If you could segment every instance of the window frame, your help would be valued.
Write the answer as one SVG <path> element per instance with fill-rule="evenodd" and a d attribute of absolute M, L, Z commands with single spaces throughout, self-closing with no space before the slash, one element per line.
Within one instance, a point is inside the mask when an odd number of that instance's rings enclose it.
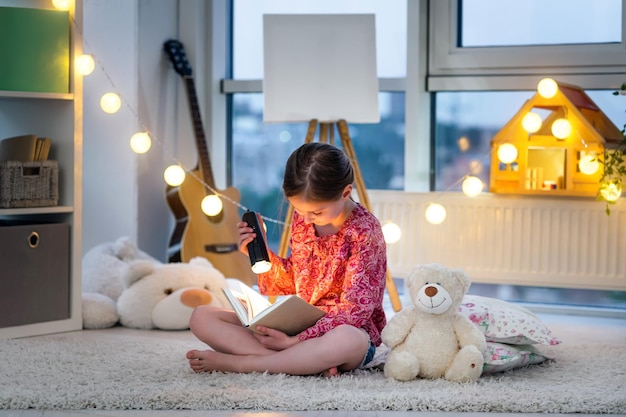
<path fill-rule="evenodd" d="M 458 47 L 459 24 L 458 20 L 460 0 L 429 0 L 429 61 L 427 83 L 428 91 L 482 91 L 534 89 L 538 80 L 546 76 L 551 76 L 565 82 L 575 84 L 587 89 L 610 89 L 618 87 L 623 83 L 626 70 L 626 0 L 622 0 L 622 43 L 593 44 L 490 47 Z M 598 62 L 602 65 L 580 65 L 579 62 Z"/>

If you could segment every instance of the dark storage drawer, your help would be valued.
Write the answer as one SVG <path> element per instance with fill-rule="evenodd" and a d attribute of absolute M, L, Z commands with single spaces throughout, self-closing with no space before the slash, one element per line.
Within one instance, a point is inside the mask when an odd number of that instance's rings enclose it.
<path fill-rule="evenodd" d="M 70 317 L 69 225 L 65 224 L 17 224 L 0 222 L 0 327 L 7 327 L 67 319 Z"/>

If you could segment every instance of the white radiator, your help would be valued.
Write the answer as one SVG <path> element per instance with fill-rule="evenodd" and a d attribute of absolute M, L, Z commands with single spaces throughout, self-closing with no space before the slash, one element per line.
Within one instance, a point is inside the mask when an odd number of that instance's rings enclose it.
<path fill-rule="evenodd" d="M 471 199 L 462 193 L 417 193 L 370 190 L 368 194 L 373 211 L 383 224 L 391 220 L 402 228 L 401 241 L 388 245 L 389 269 L 394 277 L 406 277 L 417 264 L 435 262 L 465 270 L 475 282 L 522 285 L 612 290 L 626 290 L 626 203 L 621 199 L 618 204 L 611 206 L 611 216 L 606 216 L 604 203 L 593 199 L 565 198 L 516 197 L 485 194 Z M 443 224 L 433 225 L 427 222 L 424 215 L 425 209 L 432 202 L 442 203 L 448 212 Z"/>

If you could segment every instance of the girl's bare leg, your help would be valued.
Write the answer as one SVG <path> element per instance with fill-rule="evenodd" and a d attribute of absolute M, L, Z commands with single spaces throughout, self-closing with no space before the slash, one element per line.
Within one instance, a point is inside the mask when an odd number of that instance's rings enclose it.
<path fill-rule="evenodd" d="M 348 371 L 358 367 L 366 353 L 369 346 L 369 341 L 365 332 L 352 326 L 344 325 L 332 330 L 320 337 L 303 341 L 285 350 L 259 354 L 244 354 L 244 355 L 210 351 L 190 351 L 187 355 L 191 367 L 195 372 L 212 371 L 239 372 L 243 373 L 256 372 L 282 373 L 296 375 L 307 375 L 318 374 L 335 368 L 339 371 Z"/>
<path fill-rule="evenodd" d="M 201 341 L 205 343 L 217 352 L 227 353 L 237 355 L 265 355 L 275 351 L 266 348 L 255 338 L 249 330 L 243 327 L 233 311 L 221 309 L 209 306 L 200 306 L 195 309 L 190 319 L 190 328 L 193 334 Z"/>

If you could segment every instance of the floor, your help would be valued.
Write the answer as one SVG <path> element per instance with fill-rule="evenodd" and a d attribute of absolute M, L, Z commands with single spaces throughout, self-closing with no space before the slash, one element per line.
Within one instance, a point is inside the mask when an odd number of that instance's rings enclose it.
<path fill-rule="evenodd" d="M 178 417 L 402 417 L 427 415 L 433 413 L 417 412 L 373 411 L 369 412 L 357 411 L 318 411 L 270 412 L 236 411 L 144 410 L 113 411 L 107 410 L 0 410 L 0 417 L 162 417 L 174 415 Z M 606 344 L 615 344 L 626 345 L 626 317 L 622 314 L 616 318 L 610 318 L 590 312 L 583 312 L 584 315 L 574 314 L 570 311 L 555 314 L 556 313 L 535 311 L 544 322 L 555 336 L 561 339 L 563 343 Z M 90 333 L 96 337 L 110 337 L 114 338 L 125 337 L 145 337 L 146 332 L 118 327 Z M 459 413 L 437 412 L 437 417 L 460 417 L 487 416 L 491 417 L 523 415 L 527 414 L 477 413 Z M 551 417 L 566 416 L 552 413 Z M 80 332 L 82 338 L 86 333 Z M 389 314 L 394 312 L 388 308 Z M 155 331 L 154 335 L 160 334 Z"/>

